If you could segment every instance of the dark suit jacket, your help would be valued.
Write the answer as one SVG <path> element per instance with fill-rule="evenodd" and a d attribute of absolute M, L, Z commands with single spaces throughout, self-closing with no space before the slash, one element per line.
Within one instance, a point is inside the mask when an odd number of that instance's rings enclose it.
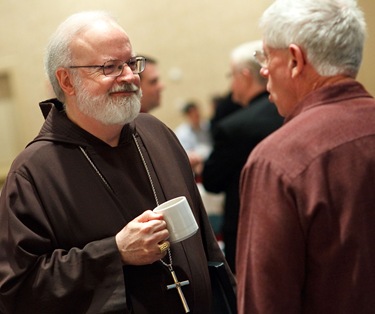
<path fill-rule="evenodd" d="M 224 208 L 223 232 L 224 240 L 226 247 L 225 251 L 227 259 L 234 271 L 234 263 L 237 227 L 240 203 L 239 196 L 239 181 L 241 171 L 250 153 L 255 146 L 267 136 L 281 126 L 283 122 L 283 118 L 278 114 L 277 109 L 274 104 L 270 103 L 268 99 L 268 93 L 262 93 L 250 102 L 248 106 L 235 112 L 222 120 L 216 125 L 213 134 L 214 147 L 212 152 L 205 164 L 202 176 L 204 186 L 208 191 L 216 193 L 225 192 L 226 196 Z"/>

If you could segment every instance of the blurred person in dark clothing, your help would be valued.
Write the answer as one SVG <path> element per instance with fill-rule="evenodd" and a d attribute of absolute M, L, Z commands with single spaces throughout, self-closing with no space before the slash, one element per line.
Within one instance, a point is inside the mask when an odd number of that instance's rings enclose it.
<path fill-rule="evenodd" d="M 253 55 L 254 51 L 262 48 L 261 40 L 242 44 L 233 50 L 231 55 L 232 97 L 234 102 L 241 104 L 243 108 L 229 115 L 218 122 L 213 130 L 213 150 L 205 164 L 202 176 L 203 184 L 207 191 L 218 193 L 225 192 L 224 216 L 222 229 L 226 258 L 234 273 L 238 218 L 240 205 L 239 194 L 239 181 L 241 171 L 250 153 L 257 144 L 282 125 L 283 119 L 278 113 L 276 108 L 268 99 L 269 95 L 266 90 L 266 79 L 259 74 L 260 67 Z"/>
<path fill-rule="evenodd" d="M 212 132 L 219 121 L 231 114 L 242 108 L 243 107 L 239 104 L 233 101 L 232 92 L 230 91 L 228 92 L 222 96 L 223 95 L 216 95 L 211 98 L 214 112 L 210 120 L 210 128 Z"/>

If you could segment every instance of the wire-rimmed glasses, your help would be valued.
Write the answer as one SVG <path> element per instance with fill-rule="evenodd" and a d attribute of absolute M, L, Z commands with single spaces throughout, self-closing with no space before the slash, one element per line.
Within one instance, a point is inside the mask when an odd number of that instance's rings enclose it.
<path fill-rule="evenodd" d="M 97 65 L 75 66 L 69 66 L 69 68 L 101 68 L 105 76 L 112 77 L 117 77 L 121 75 L 125 66 L 125 65 L 129 67 L 134 74 L 139 74 L 144 70 L 146 61 L 144 57 L 137 56 L 132 58 L 127 61 L 117 60 L 111 60 L 107 61 L 102 65 Z"/>
<path fill-rule="evenodd" d="M 268 65 L 268 59 L 264 52 L 265 51 L 256 50 L 253 55 L 256 61 L 262 68 L 266 68 Z"/>

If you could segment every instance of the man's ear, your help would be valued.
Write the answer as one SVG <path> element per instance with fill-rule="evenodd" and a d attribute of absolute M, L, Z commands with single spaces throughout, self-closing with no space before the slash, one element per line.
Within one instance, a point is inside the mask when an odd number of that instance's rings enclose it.
<path fill-rule="evenodd" d="M 297 76 L 302 72 L 305 65 L 306 65 L 306 61 L 304 53 L 302 49 L 298 45 L 292 44 L 288 47 L 291 58 L 290 63 L 291 72 L 292 74 L 292 78 L 296 77 Z"/>
<path fill-rule="evenodd" d="M 58 81 L 61 88 L 66 95 L 70 95 L 70 96 L 75 94 L 75 89 L 72 83 L 72 79 L 70 74 L 67 69 L 63 68 L 58 68 L 56 72 L 56 77 Z"/>
<path fill-rule="evenodd" d="M 251 72 L 250 69 L 246 68 L 244 68 L 241 70 L 241 74 L 245 77 L 247 81 L 253 81 L 253 77 Z"/>

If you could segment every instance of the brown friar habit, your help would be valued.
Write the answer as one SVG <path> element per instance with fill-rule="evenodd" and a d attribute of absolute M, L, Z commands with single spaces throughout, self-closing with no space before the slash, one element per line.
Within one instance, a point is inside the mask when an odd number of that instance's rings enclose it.
<path fill-rule="evenodd" d="M 189 280 L 190 284 L 181 288 L 192 313 L 210 313 L 211 301 L 210 280 L 206 261 L 225 261 L 216 242 L 198 192 L 186 154 L 173 133 L 163 124 L 151 115 L 141 113 L 136 120 L 123 128 L 119 145 L 113 148 L 77 126 L 68 119 L 60 103 L 55 100 L 40 133 L 16 159 L 12 166 L 2 192 L 0 206 L 0 279 L 1 313 L 137 313 L 185 313 L 177 289 L 167 290 L 167 286 L 174 283 L 170 272 L 160 261 L 144 266 L 123 266 L 114 237 L 127 223 L 146 210 L 156 207 L 156 202 L 147 173 L 136 145 L 133 134 L 137 140 L 153 181 L 159 203 L 183 195 L 187 197 L 199 226 L 199 231 L 189 239 L 171 246 L 173 266 L 179 281 Z"/>

